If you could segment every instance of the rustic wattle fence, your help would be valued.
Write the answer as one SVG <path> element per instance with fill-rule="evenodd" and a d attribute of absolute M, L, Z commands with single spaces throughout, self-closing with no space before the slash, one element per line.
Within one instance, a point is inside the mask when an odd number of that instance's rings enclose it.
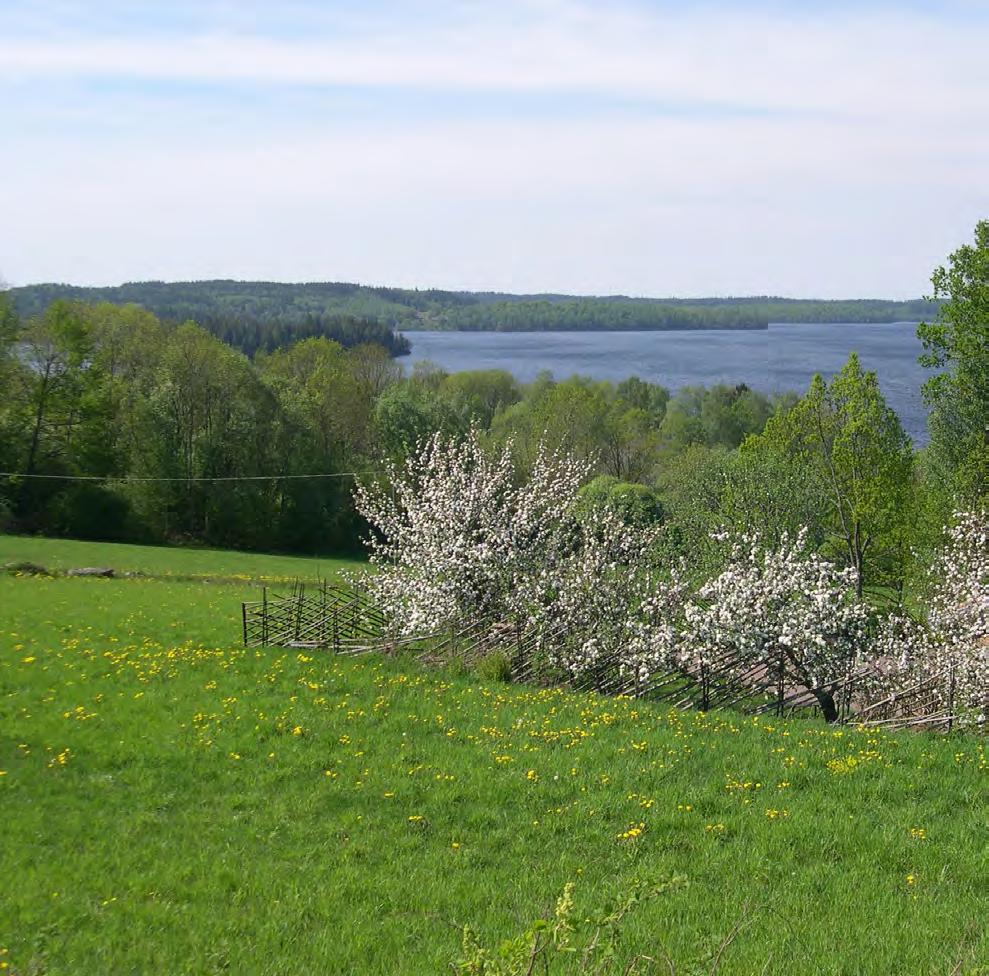
<path fill-rule="evenodd" d="M 812 715 L 821 710 L 811 690 L 791 683 L 784 668 L 770 668 L 727 654 L 693 670 L 680 669 L 650 674 L 645 680 L 622 669 L 617 655 L 604 655 L 592 670 L 574 678 L 555 666 L 553 650 L 568 640 L 564 627 L 529 632 L 510 623 L 481 617 L 465 620 L 424 633 L 398 638 L 388 635 L 386 616 L 362 589 L 322 581 L 315 584 L 296 582 L 287 593 L 263 588 L 261 600 L 242 603 L 243 639 L 245 646 L 274 646 L 326 650 L 341 654 L 383 653 L 408 655 L 427 665 L 458 665 L 471 670 L 491 655 L 503 655 L 506 674 L 514 682 L 540 686 L 569 686 L 608 695 L 635 697 L 684 709 L 731 709 L 745 714 Z M 872 694 L 872 671 L 852 668 L 842 680 L 829 686 L 840 722 L 855 722 L 891 728 L 912 728 L 950 731 L 955 723 L 953 700 L 943 701 L 936 678 L 878 699 Z"/>
<path fill-rule="evenodd" d="M 322 581 L 316 584 L 294 583 L 289 593 L 277 593 L 264 587 L 261 600 L 242 603 L 243 639 L 245 646 L 265 646 L 270 645 L 303 648 L 324 648 L 353 653 L 378 648 L 384 628 L 384 615 L 371 602 L 363 591 Z"/>

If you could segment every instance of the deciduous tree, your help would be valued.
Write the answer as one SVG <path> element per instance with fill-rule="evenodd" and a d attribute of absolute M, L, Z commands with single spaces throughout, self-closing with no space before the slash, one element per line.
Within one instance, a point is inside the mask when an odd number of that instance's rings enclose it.
<path fill-rule="evenodd" d="M 976 224 L 974 243 L 962 246 L 949 257 L 947 266 L 937 267 L 932 278 L 934 298 L 944 300 L 936 319 L 918 326 L 918 334 L 926 350 L 920 361 L 928 367 L 939 371 L 924 384 L 924 396 L 931 408 L 930 422 L 931 442 L 929 450 L 935 463 L 934 467 L 947 497 L 966 504 L 986 498 L 989 493 L 989 219 Z"/>
<path fill-rule="evenodd" d="M 898 581 L 906 548 L 905 535 L 911 516 L 913 463 L 912 448 L 896 414 L 886 405 L 874 372 L 863 370 L 855 353 L 829 383 L 818 374 L 813 379 L 808 393 L 790 410 L 772 416 L 763 433 L 747 440 L 745 450 L 761 456 L 760 461 L 786 469 L 795 466 L 818 494 L 822 528 L 836 541 L 835 552 L 854 570 L 859 596 L 866 584 L 887 585 Z"/>

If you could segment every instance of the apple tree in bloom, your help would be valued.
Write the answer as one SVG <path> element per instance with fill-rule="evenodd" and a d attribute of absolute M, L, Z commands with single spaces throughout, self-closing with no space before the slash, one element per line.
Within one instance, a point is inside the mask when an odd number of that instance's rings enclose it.
<path fill-rule="evenodd" d="M 964 726 L 989 721 L 989 546 L 989 518 L 985 511 L 957 513 L 948 529 L 946 541 L 930 567 L 925 618 L 919 621 L 903 616 L 891 617 L 879 639 L 877 649 L 884 675 L 880 695 L 892 693 L 893 697 L 919 691 L 926 713 L 939 715 Z"/>
<path fill-rule="evenodd" d="M 391 466 L 382 481 L 360 486 L 354 495 L 357 509 L 373 527 L 368 543 L 376 570 L 364 583 L 387 615 L 397 636 L 411 636 L 435 631 L 454 622 L 482 618 L 511 622 L 539 638 L 551 662 L 571 676 L 591 671 L 623 644 L 645 556 L 657 530 L 632 529 L 607 508 L 578 514 L 578 490 L 590 471 L 587 463 L 541 447 L 527 477 L 517 477 L 511 441 L 494 455 L 487 454 L 474 431 L 463 439 L 435 436 L 403 464 Z"/>
<path fill-rule="evenodd" d="M 648 589 L 640 601 L 628 625 L 628 638 L 619 664 L 624 672 L 632 675 L 638 684 L 646 683 L 654 675 L 687 670 L 688 653 L 686 647 L 687 633 L 685 611 L 691 591 L 685 566 L 682 562 L 667 568 L 665 572 L 655 573 L 639 579 Z"/>
<path fill-rule="evenodd" d="M 511 441 L 494 456 L 487 454 L 474 431 L 462 440 L 436 435 L 402 465 L 393 465 L 379 483 L 361 485 L 354 496 L 358 510 L 373 527 L 368 543 L 376 570 L 363 582 L 389 618 L 396 636 L 414 636 L 435 632 L 457 622 L 489 619 L 494 623 L 509 622 L 535 639 L 547 662 L 568 677 L 597 679 L 617 664 L 622 677 L 639 674 L 628 662 L 639 606 L 655 588 L 649 556 L 659 528 L 629 525 L 611 508 L 580 506 L 578 490 L 589 474 L 588 463 L 540 447 L 528 477 L 518 477 Z"/>
<path fill-rule="evenodd" d="M 855 569 L 842 570 L 808 549 L 805 529 L 794 537 L 784 535 L 778 547 L 766 547 L 758 535 L 743 535 L 732 540 L 725 569 L 700 587 L 684 606 L 682 626 L 663 625 L 656 658 L 665 650 L 668 663 L 703 683 L 707 676 L 727 667 L 734 680 L 757 687 L 775 684 L 789 692 L 803 690 L 813 695 L 829 723 L 839 718 L 835 697 L 839 686 L 865 662 L 868 652 L 868 610 L 855 596 Z"/>
<path fill-rule="evenodd" d="M 357 511 L 371 524 L 370 557 L 378 571 L 365 580 L 375 598 L 390 617 L 397 634 L 412 635 L 427 632 L 456 619 L 502 613 L 518 605 L 517 578 L 539 559 L 555 526 L 567 512 L 587 471 L 583 464 L 568 458 L 539 453 L 530 478 L 520 484 L 515 477 L 511 443 L 495 456 L 487 454 L 474 431 L 464 439 L 447 438 L 437 433 L 403 463 L 389 465 L 382 481 L 358 486 L 354 494 Z"/>
<path fill-rule="evenodd" d="M 620 676 L 641 683 L 648 675 L 635 661 L 635 643 L 641 607 L 657 587 L 653 553 L 660 527 L 632 527 L 608 507 L 586 511 L 581 517 L 562 524 L 557 543 L 531 578 L 532 592 L 527 596 L 528 622 L 544 640 L 549 661 L 571 677 L 601 674 L 615 665 Z"/>

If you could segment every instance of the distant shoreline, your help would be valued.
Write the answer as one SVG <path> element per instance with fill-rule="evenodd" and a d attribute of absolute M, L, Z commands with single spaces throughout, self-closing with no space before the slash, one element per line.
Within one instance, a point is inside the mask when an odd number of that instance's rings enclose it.
<path fill-rule="evenodd" d="M 732 326 L 712 324 L 628 327 L 624 328 L 593 327 L 584 329 L 565 328 L 505 328 L 501 327 L 481 328 L 438 328 L 434 325 L 426 324 L 401 327 L 399 331 L 403 334 L 432 333 L 446 332 L 463 334 L 476 333 L 557 334 L 604 333 L 614 334 L 660 332 L 698 332 L 705 331 L 718 332 L 767 331 L 775 326 L 804 326 L 808 325 L 831 326 L 853 326 L 865 324 L 884 326 L 917 326 L 921 320 L 896 320 L 864 322 L 850 320 L 827 322 L 790 321 L 782 320 L 763 323 Z"/>
<path fill-rule="evenodd" d="M 393 357 L 405 354 L 406 336 L 429 331 L 531 333 L 764 332 L 774 324 L 890 324 L 934 319 L 940 305 L 923 299 L 896 301 L 877 299 L 825 300 L 778 298 L 773 296 L 652 299 L 623 296 L 517 295 L 495 292 L 475 292 L 376 287 L 339 282 L 297 284 L 224 280 L 192 282 L 134 282 L 107 288 L 44 284 L 13 288 L 8 292 L 20 317 L 27 318 L 43 313 L 50 303 L 58 299 L 140 305 L 168 323 L 195 322 L 248 355 L 305 338 L 322 336 L 348 347 L 363 343 L 381 344 Z"/>

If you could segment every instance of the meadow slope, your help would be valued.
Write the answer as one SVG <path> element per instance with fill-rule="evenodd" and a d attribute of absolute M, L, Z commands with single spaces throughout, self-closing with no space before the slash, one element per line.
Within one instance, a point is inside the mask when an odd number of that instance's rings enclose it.
<path fill-rule="evenodd" d="M 66 544 L 0 539 L 0 563 L 18 558 L 53 565 L 117 564 L 159 577 L 111 580 L 0 576 L 0 967 L 17 974 L 140 973 L 449 973 L 467 921 L 488 944 L 517 933 L 550 908 L 566 881 L 575 881 L 578 912 L 599 910 L 636 880 L 686 875 L 688 886 L 640 907 L 623 929 L 623 960 L 641 952 L 661 961 L 656 972 L 734 974 L 932 974 L 989 972 L 989 771 L 984 738 L 903 735 L 720 713 L 683 713 L 631 700 L 494 684 L 382 657 L 336 658 L 320 653 L 239 647 L 239 604 L 258 579 L 294 575 L 278 558 L 97 547 L 65 553 Z"/>

